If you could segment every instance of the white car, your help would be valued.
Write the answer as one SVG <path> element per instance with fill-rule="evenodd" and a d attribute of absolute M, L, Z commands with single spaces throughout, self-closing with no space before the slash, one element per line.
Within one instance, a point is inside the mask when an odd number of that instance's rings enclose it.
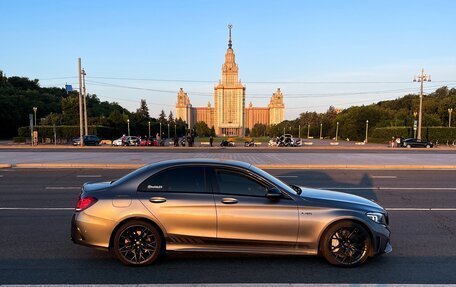
<path fill-rule="evenodd" d="M 122 146 L 122 138 L 117 139 L 112 141 L 112 146 Z"/>

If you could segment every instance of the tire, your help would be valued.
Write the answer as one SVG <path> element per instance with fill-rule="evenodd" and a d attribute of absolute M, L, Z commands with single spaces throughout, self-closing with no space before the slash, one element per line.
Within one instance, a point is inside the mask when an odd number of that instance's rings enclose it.
<path fill-rule="evenodd" d="M 341 221 L 330 226 L 325 232 L 320 243 L 320 251 L 324 258 L 332 265 L 344 267 L 355 267 L 365 262 L 369 256 L 372 246 L 372 245 L 369 233 L 363 225 L 350 221 Z"/>
<path fill-rule="evenodd" d="M 407 146 L 406 144 L 406 148 L 411 148 L 411 145 L 408 144 Z"/>
<path fill-rule="evenodd" d="M 432 147 L 428 144 L 427 146 L 426 144 L 426 148 L 430 148 Z"/>
<path fill-rule="evenodd" d="M 144 266 L 149 265 L 156 261 L 162 252 L 162 237 L 156 227 L 149 223 L 138 220 L 132 220 L 121 225 L 117 230 L 114 237 L 113 248 L 114 253 L 118 260 L 122 262 L 123 264 L 131 266 Z"/>

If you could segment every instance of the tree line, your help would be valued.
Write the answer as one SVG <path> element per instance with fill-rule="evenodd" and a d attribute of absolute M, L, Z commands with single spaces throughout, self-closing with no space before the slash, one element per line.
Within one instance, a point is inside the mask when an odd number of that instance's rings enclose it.
<path fill-rule="evenodd" d="M 0 138 L 11 138 L 17 135 L 20 127 L 29 125 L 29 114 L 33 114 L 33 107 L 37 107 L 37 125 L 46 126 L 74 126 L 79 125 L 79 100 L 77 91 L 67 92 L 64 88 L 50 87 L 41 87 L 37 79 L 31 80 L 25 77 L 6 77 L 0 70 Z M 151 135 L 155 135 L 160 132 L 160 123 L 163 136 L 168 136 L 168 123 L 170 126 L 170 136 L 174 136 L 175 132 L 181 136 L 185 133 L 185 123 L 181 120 L 175 120 L 171 111 L 167 114 L 162 110 L 158 117 L 151 117 L 145 99 L 141 100 L 139 107 L 135 112 L 130 112 L 116 102 L 101 101 L 96 94 L 87 94 L 87 100 L 88 126 L 98 126 L 112 128 L 117 136 L 127 134 L 128 126 L 127 120 L 130 120 L 130 134 L 143 136 L 148 135 L 150 124 Z"/>

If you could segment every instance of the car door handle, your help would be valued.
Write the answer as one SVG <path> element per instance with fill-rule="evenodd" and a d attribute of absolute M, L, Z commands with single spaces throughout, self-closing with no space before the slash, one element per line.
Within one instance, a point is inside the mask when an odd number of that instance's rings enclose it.
<path fill-rule="evenodd" d="M 238 200 L 235 198 L 222 198 L 221 202 L 224 204 L 234 204 L 238 203 Z"/>
<path fill-rule="evenodd" d="M 166 202 L 166 198 L 162 197 L 151 197 L 149 200 L 150 202 L 155 203 L 161 203 Z"/>

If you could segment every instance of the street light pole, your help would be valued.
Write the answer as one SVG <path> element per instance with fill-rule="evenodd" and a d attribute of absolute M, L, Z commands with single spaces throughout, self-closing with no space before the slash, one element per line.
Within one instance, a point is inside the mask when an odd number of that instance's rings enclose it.
<path fill-rule="evenodd" d="M 150 140 L 151 135 L 151 131 L 150 126 L 151 122 L 149 120 L 148 122 L 148 139 Z"/>
<path fill-rule="evenodd" d="M 416 140 L 416 129 L 417 131 L 415 123 L 416 121 L 417 112 L 415 112 L 413 113 L 414 117 L 414 137 Z"/>
<path fill-rule="evenodd" d="M 448 127 L 451 127 L 451 116 L 453 109 L 454 108 L 450 108 L 448 109 L 449 115 L 449 120 Z"/>
<path fill-rule="evenodd" d="M 415 82 L 420 82 L 420 101 L 419 106 L 418 125 L 418 130 L 417 139 L 421 140 L 422 117 L 422 108 L 423 88 L 423 82 L 428 81 L 430 82 L 431 80 L 431 76 L 429 75 L 424 74 L 424 69 L 422 69 L 421 74 L 422 75 L 415 76 L 413 80 Z"/>
<path fill-rule="evenodd" d="M 83 93 L 84 117 L 84 130 L 86 137 L 88 134 L 88 126 L 87 121 L 88 123 L 87 114 L 87 99 L 85 79 L 86 73 L 84 69 L 82 69 L 82 73 L 83 89 Z"/>
<path fill-rule="evenodd" d="M 38 125 L 37 124 L 36 117 L 37 110 L 37 107 L 33 107 L 34 115 L 34 126 Z"/>
<path fill-rule="evenodd" d="M 368 122 L 370 121 L 366 120 L 366 126 L 365 141 L 366 145 L 368 142 Z"/>
<path fill-rule="evenodd" d="M 322 122 L 320 125 L 320 141 L 322 138 Z"/>
<path fill-rule="evenodd" d="M 127 119 L 127 126 L 128 136 L 130 136 L 130 121 L 131 120 Z"/>
<path fill-rule="evenodd" d="M 307 127 L 308 128 L 307 133 L 307 137 L 309 140 L 310 134 L 310 124 L 308 124 Z"/>
<path fill-rule="evenodd" d="M 160 121 L 160 140 L 162 137 L 162 124 Z"/>
<path fill-rule="evenodd" d="M 170 138 L 170 125 L 168 122 L 168 137 L 166 138 Z"/>
<path fill-rule="evenodd" d="M 175 125 L 175 135 L 173 136 L 177 137 L 177 126 L 175 123 L 174 127 Z"/>
<path fill-rule="evenodd" d="M 338 140 L 338 136 L 339 122 L 337 122 L 336 125 L 336 138 L 335 136 L 336 139 L 336 143 Z"/>
<path fill-rule="evenodd" d="M 301 127 L 299 124 L 298 128 L 299 130 L 299 138 L 301 138 Z"/>
<path fill-rule="evenodd" d="M 83 144 L 83 114 L 82 95 L 83 90 L 82 87 L 82 77 L 81 62 L 81 58 L 78 58 L 78 68 L 79 88 L 79 115 L 80 135 L 80 145 L 82 148 Z"/>

